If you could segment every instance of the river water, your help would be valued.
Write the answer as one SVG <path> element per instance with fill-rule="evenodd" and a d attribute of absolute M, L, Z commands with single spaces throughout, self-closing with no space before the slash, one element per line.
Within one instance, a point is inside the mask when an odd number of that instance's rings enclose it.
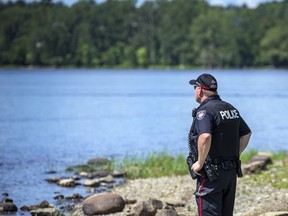
<path fill-rule="evenodd" d="M 188 84 L 189 80 L 205 72 L 213 74 L 217 78 L 220 97 L 236 106 L 250 127 L 253 133 L 248 149 L 271 151 L 288 151 L 287 139 L 288 129 L 288 115 L 286 110 L 288 106 L 288 70 L 282 70 L 169 70 L 84 70 L 36 69 L 32 70 L 24 69 L 10 70 L 0 69 L 0 193 L 7 192 L 17 206 L 36 204 L 44 200 L 54 203 L 53 192 L 58 192 L 65 195 L 71 195 L 76 192 L 85 193 L 78 188 L 70 189 L 61 188 L 47 183 L 44 179 L 50 177 L 46 172 L 52 170 L 57 171 L 57 175 L 65 175 L 65 168 L 69 166 L 84 163 L 89 159 L 97 157 L 119 158 L 127 156 L 144 156 L 152 152 L 165 151 L 172 154 L 187 153 L 186 137 L 192 121 L 191 112 L 197 105 L 194 99 L 193 87 Z"/>

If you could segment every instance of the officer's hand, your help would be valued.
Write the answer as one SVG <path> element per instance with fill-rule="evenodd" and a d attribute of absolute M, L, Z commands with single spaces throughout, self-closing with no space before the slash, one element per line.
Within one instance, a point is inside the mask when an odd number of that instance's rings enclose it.
<path fill-rule="evenodd" d="M 198 161 L 193 164 L 191 169 L 192 169 L 195 174 L 201 176 L 200 171 L 202 169 L 203 165 L 201 165 Z"/>

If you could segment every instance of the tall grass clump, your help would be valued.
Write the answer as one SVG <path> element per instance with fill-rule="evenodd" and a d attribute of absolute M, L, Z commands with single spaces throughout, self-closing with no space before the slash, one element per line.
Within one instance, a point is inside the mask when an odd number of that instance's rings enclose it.
<path fill-rule="evenodd" d="M 252 150 L 246 151 L 245 151 L 241 154 L 240 158 L 242 162 L 242 163 L 246 163 L 254 156 L 258 154 L 258 151 L 257 151 L 253 149 Z"/>
<path fill-rule="evenodd" d="M 132 179 L 139 178 L 159 177 L 163 176 L 180 175 L 188 174 L 188 170 L 186 164 L 186 157 L 182 155 L 175 156 L 175 157 L 163 152 L 159 153 L 151 153 L 144 158 L 137 158 L 125 157 L 121 162 L 120 160 L 120 165 L 121 169 L 125 170 L 127 174 L 127 177 Z"/>

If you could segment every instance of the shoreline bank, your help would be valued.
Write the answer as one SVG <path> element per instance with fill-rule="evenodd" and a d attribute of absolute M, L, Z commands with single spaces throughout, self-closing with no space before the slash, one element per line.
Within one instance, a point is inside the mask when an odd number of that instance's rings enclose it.
<path fill-rule="evenodd" d="M 134 209 L 140 202 L 155 199 L 161 201 L 165 205 L 169 205 L 174 207 L 178 215 L 185 216 L 197 216 L 197 209 L 195 199 L 193 193 L 195 190 L 195 180 L 194 182 L 188 174 L 183 176 L 173 176 L 153 178 L 128 180 L 122 185 L 116 187 L 111 191 L 118 194 L 128 201 L 134 200 L 133 204 L 127 204 L 122 212 L 110 214 L 108 215 L 121 216 L 134 215 Z M 270 212 L 286 212 L 288 215 L 288 189 L 276 189 L 270 185 L 263 186 L 255 184 L 251 184 L 251 176 L 246 176 L 242 178 L 238 178 L 238 182 L 234 210 L 234 216 L 252 216 L 264 214 Z M 82 204 L 78 204 L 75 208 L 76 209 L 72 214 L 72 216 L 84 216 L 82 209 Z"/>
<path fill-rule="evenodd" d="M 57 178 L 45 179 L 51 183 L 55 183 L 62 187 L 73 187 L 77 186 L 90 189 L 91 193 L 85 197 L 80 194 L 70 197 L 65 197 L 61 194 L 57 195 L 63 206 L 51 205 L 46 201 L 45 206 L 53 209 L 51 210 L 59 210 L 59 213 L 65 215 L 70 214 L 74 216 L 84 216 L 82 208 L 88 197 L 92 197 L 96 195 L 106 193 L 113 194 L 117 194 L 125 200 L 124 210 L 118 213 L 114 213 L 109 215 L 122 216 L 135 215 L 135 208 L 141 203 L 156 200 L 162 203 L 164 207 L 172 207 L 178 215 L 186 216 L 191 215 L 197 215 L 197 210 L 194 196 L 195 186 L 196 182 L 192 180 L 189 175 L 171 175 L 160 177 L 151 177 L 131 179 L 125 177 L 125 172 L 94 171 L 90 173 L 82 171 L 77 173 L 74 177 L 70 177 L 65 179 Z M 246 216 L 259 215 L 272 211 L 286 211 L 288 215 L 288 184 L 287 171 L 288 159 L 287 155 L 278 154 L 273 156 L 273 163 L 269 156 L 261 155 L 258 154 L 252 158 L 248 164 L 243 164 L 244 178 L 238 178 L 238 185 L 236 193 L 236 198 L 234 215 L 239 216 Z M 98 158 L 88 161 L 88 167 L 82 165 L 81 168 L 92 168 L 91 164 L 101 164 L 107 166 L 107 159 L 103 158 Z M 25 211 L 21 206 L 21 211 L 15 212 L 14 215 L 18 215 L 23 214 L 23 210 L 28 213 L 39 207 L 41 212 L 41 207 L 36 206 L 26 206 Z M 76 202 L 71 206 L 71 200 Z M 120 178 L 122 179 L 121 183 L 117 182 Z M 158 155 L 158 159 L 163 157 Z M 256 168 L 252 172 L 252 167 Z M 65 205 L 70 208 L 64 208 Z M 259 162 L 262 164 L 260 167 Z"/>

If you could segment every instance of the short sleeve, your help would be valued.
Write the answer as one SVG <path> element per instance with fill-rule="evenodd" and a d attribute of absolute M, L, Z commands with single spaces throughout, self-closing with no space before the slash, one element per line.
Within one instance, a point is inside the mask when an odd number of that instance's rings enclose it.
<path fill-rule="evenodd" d="M 208 133 L 212 134 L 213 128 L 213 115 L 209 112 L 206 110 L 198 110 L 197 114 L 196 115 L 195 122 L 195 126 L 197 133 L 197 134 Z"/>
<path fill-rule="evenodd" d="M 250 128 L 249 127 L 246 123 L 242 118 L 241 116 L 240 118 L 240 122 L 239 131 L 239 135 L 240 137 L 245 135 L 251 132 Z"/>

